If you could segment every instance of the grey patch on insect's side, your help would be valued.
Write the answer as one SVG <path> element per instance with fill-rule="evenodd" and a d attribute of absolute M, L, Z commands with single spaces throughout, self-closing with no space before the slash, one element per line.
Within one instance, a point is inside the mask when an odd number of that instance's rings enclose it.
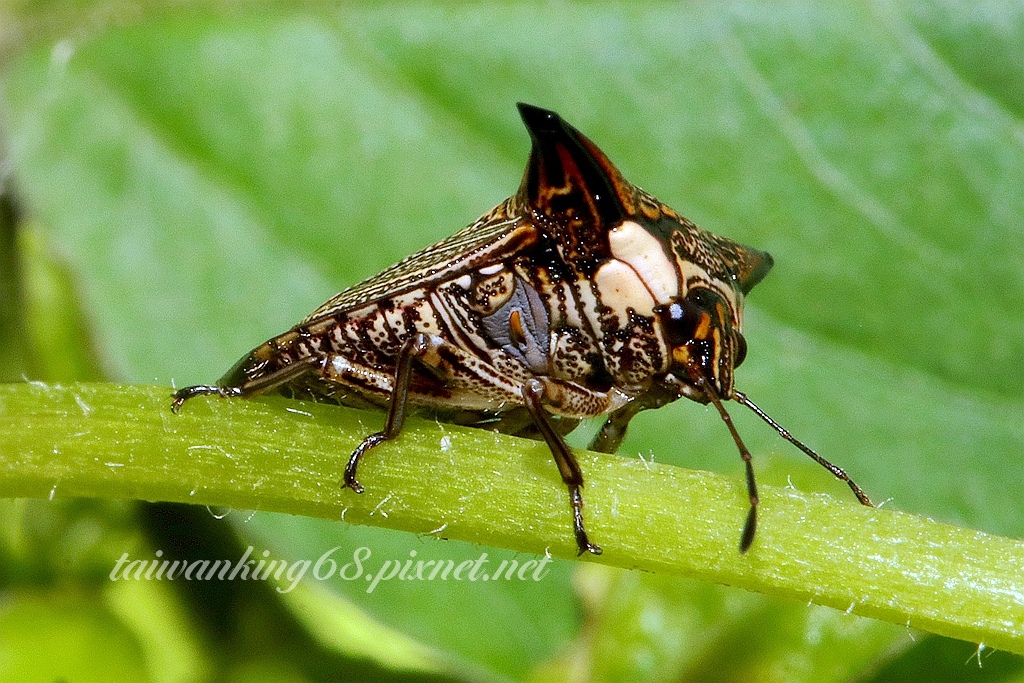
<path fill-rule="evenodd" d="M 547 311 L 539 295 L 534 288 L 520 278 L 516 277 L 513 292 L 507 301 L 494 313 L 481 319 L 487 335 L 505 351 L 534 373 L 545 374 L 549 372 L 550 332 L 550 323 Z M 520 344 L 513 340 L 510 325 L 510 317 L 515 310 L 519 312 L 524 334 L 524 341 Z"/>

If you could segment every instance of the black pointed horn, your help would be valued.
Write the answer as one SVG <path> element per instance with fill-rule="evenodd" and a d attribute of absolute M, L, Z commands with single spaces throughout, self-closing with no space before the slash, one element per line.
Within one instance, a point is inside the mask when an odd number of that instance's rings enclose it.
<path fill-rule="evenodd" d="M 579 219 L 594 226 L 610 227 L 634 214 L 634 190 L 597 146 L 555 112 L 520 102 L 517 106 L 532 141 L 531 154 L 518 197 L 537 212 L 557 220 Z"/>
<path fill-rule="evenodd" d="M 737 265 L 738 267 L 737 280 L 743 294 L 748 294 L 753 287 L 762 281 L 774 265 L 774 258 L 767 252 L 741 245 L 738 251 Z"/>

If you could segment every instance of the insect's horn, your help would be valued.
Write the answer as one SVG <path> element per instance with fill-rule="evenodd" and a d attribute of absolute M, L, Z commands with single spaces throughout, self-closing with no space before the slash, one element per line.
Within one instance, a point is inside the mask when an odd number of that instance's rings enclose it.
<path fill-rule="evenodd" d="M 737 259 L 738 267 L 737 280 L 740 288 L 744 295 L 748 294 L 753 287 L 763 280 L 774 265 L 774 260 L 769 253 L 749 247 L 739 245 L 737 251 Z"/>
<path fill-rule="evenodd" d="M 634 190 L 597 146 L 555 112 L 519 102 L 518 109 L 532 140 L 531 154 L 517 198 L 537 212 L 557 220 L 582 219 L 594 226 L 613 226 L 635 213 L 633 200 Z"/>

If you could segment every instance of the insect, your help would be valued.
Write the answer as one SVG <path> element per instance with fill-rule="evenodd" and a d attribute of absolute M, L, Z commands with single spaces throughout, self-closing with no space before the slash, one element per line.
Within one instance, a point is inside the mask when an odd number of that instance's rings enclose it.
<path fill-rule="evenodd" d="M 290 330 L 263 343 L 241 359 L 215 386 L 188 386 L 173 393 L 173 411 L 195 396 L 242 397 L 271 392 L 359 407 L 374 406 L 388 410 L 384 429 L 365 438 L 348 459 L 341 485 L 361 494 L 357 471 L 361 459 L 376 446 L 399 435 L 410 409 L 422 410 L 442 420 L 543 440 L 549 447 L 568 492 L 578 553 L 601 554 L 601 548 L 590 540 L 584 525 L 581 469 L 564 438 L 583 418 L 606 418 L 589 448 L 614 453 L 635 414 L 684 398 L 715 406 L 744 460 L 750 508 L 741 533 L 740 550 L 745 552 L 754 541 L 759 500 L 751 456 L 723 404 L 730 399 L 748 407 L 782 436 L 847 484 L 862 504 L 871 506 L 869 498 L 844 472 L 793 437 L 734 386 L 734 371 L 747 355 L 741 322 L 743 299 L 773 266 L 771 255 L 705 231 L 625 179 L 595 144 L 553 112 L 523 103 L 517 107 L 533 144 L 519 191 L 463 230 L 335 296 Z"/>

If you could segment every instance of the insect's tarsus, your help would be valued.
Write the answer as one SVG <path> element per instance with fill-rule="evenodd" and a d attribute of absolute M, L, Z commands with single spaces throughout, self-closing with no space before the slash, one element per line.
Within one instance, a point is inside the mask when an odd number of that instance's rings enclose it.
<path fill-rule="evenodd" d="M 183 388 L 175 392 L 172 397 L 172 404 L 171 409 L 174 414 L 178 413 L 183 405 L 186 401 L 197 396 L 214 394 L 226 397 L 231 397 L 241 395 L 241 390 L 237 387 L 224 387 L 213 385 L 197 385 Z"/>
<path fill-rule="evenodd" d="M 773 428 L 782 438 L 795 446 L 830 472 L 838 479 L 845 482 L 854 493 L 860 503 L 866 506 L 874 507 L 873 503 L 860 487 L 853 481 L 843 469 L 827 460 L 812 449 L 794 437 L 783 427 L 760 408 L 742 392 L 734 390 L 732 398 L 750 409 L 761 419 Z"/>
<path fill-rule="evenodd" d="M 194 397 L 205 395 L 218 395 L 224 398 L 230 398 L 250 396 L 263 393 L 282 386 L 326 363 L 327 359 L 322 357 L 309 356 L 284 366 L 276 371 L 260 376 L 255 379 L 243 381 L 239 384 L 211 385 L 202 385 L 186 387 L 175 392 L 172 396 L 172 413 L 178 413 L 185 402 Z"/>

